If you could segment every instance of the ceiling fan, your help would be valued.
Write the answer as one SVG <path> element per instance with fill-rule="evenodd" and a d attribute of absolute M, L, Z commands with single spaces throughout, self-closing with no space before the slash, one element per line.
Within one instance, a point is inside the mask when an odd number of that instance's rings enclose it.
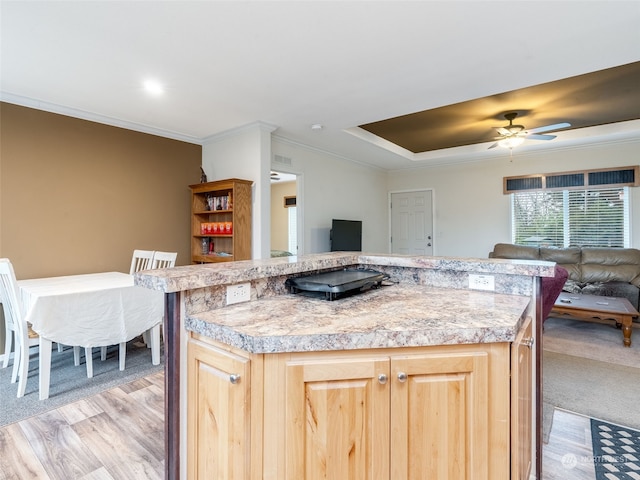
<path fill-rule="evenodd" d="M 543 126 L 528 130 L 522 125 L 513 124 L 513 120 L 518 116 L 517 112 L 505 113 L 504 117 L 509 121 L 509 125 L 504 127 L 495 127 L 500 136 L 495 138 L 497 142 L 488 147 L 490 149 L 500 146 L 511 149 L 521 144 L 525 139 L 544 140 L 553 140 L 557 135 L 542 134 L 540 133 L 566 128 L 572 125 L 566 122 Z"/>
<path fill-rule="evenodd" d="M 280 180 L 279 173 L 277 172 L 271 171 L 270 176 L 270 180 L 274 181 L 278 181 Z"/>

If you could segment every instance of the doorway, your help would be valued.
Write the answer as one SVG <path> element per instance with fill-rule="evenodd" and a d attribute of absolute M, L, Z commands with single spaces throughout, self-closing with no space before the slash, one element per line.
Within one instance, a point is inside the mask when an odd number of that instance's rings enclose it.
<path fill-rule="evenodd" d="M 433 191 L 429 190 L 390 193 L 391 253 L 413 255 L 425 255 L 432 256 L 434 252 L 433 217 Z"/>
<path fill-rule="evenodd" d="M 272 170 L 270 179 L 271 191 L 271 232 L 270 236 L 271 248 L 271 256 L 297 255 L 301 247 L 299 234 L 300 226 L 299 184 L 297 175 L 278 171 Z"/>

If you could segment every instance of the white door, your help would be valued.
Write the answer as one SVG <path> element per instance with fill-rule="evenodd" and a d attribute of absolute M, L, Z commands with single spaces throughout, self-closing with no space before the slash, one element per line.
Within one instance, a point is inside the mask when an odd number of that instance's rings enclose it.
<path fill-rule="evenodd" d="M 433 225 L 432 190 L 426 190 L 391 194 L 391 252 L 399 254 L 420 255 L 433 255 Z"/>

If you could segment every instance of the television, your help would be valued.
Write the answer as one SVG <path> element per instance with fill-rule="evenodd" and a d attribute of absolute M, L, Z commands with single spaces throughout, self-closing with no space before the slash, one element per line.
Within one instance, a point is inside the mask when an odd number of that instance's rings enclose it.
<path fill-rule="evenodd" d="M 331 251 L 361 251 L 362 227 L 362 221 L 352 220 L 333 219 L 330 234 Z"/>

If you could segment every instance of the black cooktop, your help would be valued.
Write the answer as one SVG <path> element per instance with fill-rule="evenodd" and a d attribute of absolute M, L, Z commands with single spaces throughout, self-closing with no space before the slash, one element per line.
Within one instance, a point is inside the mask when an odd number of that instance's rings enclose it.
<path fill-rule="evenodd" d="M 346 269 L 342 270 L 286 279 L 285 284 L 291 293 L 300 293 L 315 297 L 323 297 L 328 300 L 333 300 L 365 291 L 374 288 L 379 288 L 387 277 L 385 274 L 374 270 L 362 269 Z"/>

